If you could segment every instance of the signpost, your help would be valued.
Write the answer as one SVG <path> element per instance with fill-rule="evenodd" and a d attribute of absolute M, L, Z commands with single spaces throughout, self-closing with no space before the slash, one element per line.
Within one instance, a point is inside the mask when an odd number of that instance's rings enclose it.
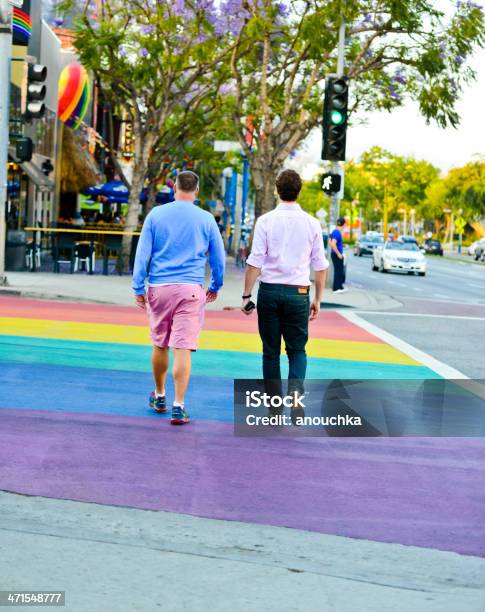
<path fill-rule="evenodd" d="M 454 221 L 454 226 L 458 235 L 458 252 L 459 256 L 461 254 L 462 244 L 462 236 L 467 222 L 466 222 L 464 218 L 460 215 Z"/>

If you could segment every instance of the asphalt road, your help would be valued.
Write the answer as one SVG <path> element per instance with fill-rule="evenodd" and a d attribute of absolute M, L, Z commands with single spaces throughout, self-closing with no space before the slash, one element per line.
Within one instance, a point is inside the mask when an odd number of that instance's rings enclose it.
<path fill-rule="evenodd" d="M 402 297 L 485 305 L 485 266 L 460 262 L 455 262 L 435 256 L 427 256 L 428 270 L 425 277 L 412 276 L 402 273 L 381 273 L 372 271 L 372 256 L 356 257 L 350 253 L 348 260 L 347 279 L 349 286 L 375 290 L 398 297 Z"/>
<path fill-rule="evenodd" d="M 425 277 L 412 276 L 401 273 L 381 273 L 372 271 L 372 258 L 349 256 L 347 276 L 348 286 L 378 291 L 394 297 L 402 306 L 390 312 L 359 313 L 363 318 L 456 369 L 471 378 L 485 380 L 485 362 L 483 358 L 483 348 L 485 344 L 485 266 L 445 260 L 438 257 L 428 257 L 428 271 Z"/>

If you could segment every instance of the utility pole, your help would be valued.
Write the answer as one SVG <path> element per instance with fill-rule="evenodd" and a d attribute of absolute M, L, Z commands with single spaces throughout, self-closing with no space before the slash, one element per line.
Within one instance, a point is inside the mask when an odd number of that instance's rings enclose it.
<path fill-rule="evenodd" d="M 0 91 L 0 286 L 6 285 L 5 265 L 6 227 L 5 222 L 7 194 L 7 169 L 8 159 L 9 125 L 10 81 L 10 72 L 12 45 L 12 8 L 11 3 L 7 0 L 0 0 L 0 82 L 2 85 Z"/>
<path fill-rule="evenodd" d="M 345 60 L 345 31 L 346 27 L 343 15 L 342 17 L 339 29 L 338 49 L 337 66 L 337 76 L 344 76 Z M 336 224 L 336 222 L 339 216 L 340 208 L 340 200 L 341 198 L 340 193 L 334 193 L 331 198 L 330 215 L 329 222 L 331 226 Z M 331 171 L 333 173 L 342 175 L 342 185 L 343 183 L 344 173 L 343 166 L 341 167 L 338 161 L 333 161 Z"/>
<path fill-rule="evenodd" d="M 341 174 L 342 186 L 340 192 L 334 193 L 331 196 L 329 220 L 328 221 L 329 229 L 336 226 L 337 219 L 339 218 L 341 193 L 343 192 L 344 176 L 344 168 L 340 165 L 338 161 L 333 161 L 331 167 L 331 173 L 337 174 Z M 344 18 L 342 13 L 339 29 L 337 67 L 337 76 L 340 77 L 344 76 L 345 62 L 345 34 L 346 26 Z M 333 281 L 333 267 L 331 264 L 327 272 L 326 283 L 326 287 L 332 287 Z M 327 249 L 327 254 L 329 262 L 331 262 L 331 255 L 332 251 L 329 238 Z"/>

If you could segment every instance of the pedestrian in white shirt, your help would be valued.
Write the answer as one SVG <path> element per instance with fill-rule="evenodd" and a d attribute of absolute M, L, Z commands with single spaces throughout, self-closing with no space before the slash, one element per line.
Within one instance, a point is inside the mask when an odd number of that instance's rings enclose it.
<path fill-rule="evenodd" d="M 300 177 L 294 170 L 284 170 L 277 178 L 276 187 L 281 203 L 272 211 L 261 216 L 256 223 L 251 253 L 247 261 L 242 307 L 243 312 L 250 315 L 250 299 L 256 280 L 260 278 L 257 301 L 258 327 L 263 346 L 263 375 L 266 385 L 266 391 L 272 395 L 282 396 L 282 387 L 280 365 L 281 341 L 283 337 L 289 362 L 289 375 L 288 394 L 302 393 L 307 364 L 306 347 L 308 339 L 309 320 L 315 319 L 319 313 L 325 283 L 326 271 L 329 265 L 326 257 L 320 225 L 317 219 L 303 211 L 296 201 L 303 185 Z M 315 270 L 315 293 L 310 302 L 310 265 Z M 292 409 L 292 420 L 300 416 L 301 409 Z"/>

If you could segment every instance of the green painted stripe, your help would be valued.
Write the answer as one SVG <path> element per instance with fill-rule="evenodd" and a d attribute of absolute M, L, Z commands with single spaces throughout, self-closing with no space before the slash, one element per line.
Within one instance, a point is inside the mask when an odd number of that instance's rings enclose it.
<path fill-rule="evenodd" d="M 139 345 L 86 342 L 11 336 L 0 336 L 0 361 L 6 362 L 57 365 L 122 371 L 143 372 L 151 372 L 151 347 Z M 410 379 L 440 378 L 428 367 L 317 358 L 308 358 L 307 378 Z M 193 374 L 198 375 L 231 378 L 261 378 L 261 356 L 256 353 L 248 353 L 229 351 L 199 350 L 193 356 Z M 282 374 L 287 375 L 286 359 L 282 358 Z"/>

